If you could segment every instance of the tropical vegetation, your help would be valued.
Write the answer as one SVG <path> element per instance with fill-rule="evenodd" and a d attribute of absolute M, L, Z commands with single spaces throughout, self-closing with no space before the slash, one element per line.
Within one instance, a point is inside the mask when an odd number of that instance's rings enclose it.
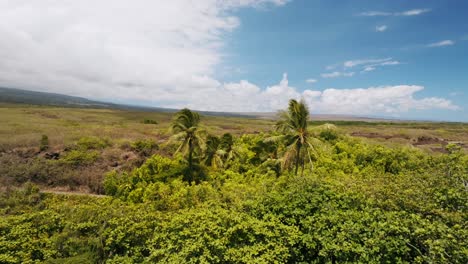
<path fill-rule="evenodd" d="M 272 130 L 238 135 L 230 133 L 211 133 L 204 125 L 203 116 L 186 108 L 175 114 L 169 127 L 172 136 L 163 142 L 140 140 L 123 147 L 141 154 L 142 162 L 129 169 L 117 167 L 106 172 L 102 185 L 104 195 L 90 195 L 42 192 L 36 184 L 29 181 L 20 188 L 2 188 L 0 195 L 0 263 L 468 263 L 468 156 L 459 144 L 447 144 L 443 153 L 429 153 L 412 146 L 387 146 L 349 136 L 332 124 L 311 124 L 305 102 L 291 100 L 287 110 L 281 114 Z M 112 143 L 105 139 L 86 137 L 76 142 L 67 154 L 49 162 L 55 166 L 68 166 L 82 169 L 102 158 L 101 153 Z"/>

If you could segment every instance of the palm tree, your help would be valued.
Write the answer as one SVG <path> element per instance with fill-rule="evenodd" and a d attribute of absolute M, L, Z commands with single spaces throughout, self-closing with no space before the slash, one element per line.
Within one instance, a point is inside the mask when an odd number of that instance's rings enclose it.
<path fill-rule="evenodd" d="M 194 153 L 201 148 L 202 140 L 200 136 L 199 124 L 200 120 L 200 116 L 199 114 L 188 109 L 184 108 L 175 114 L 172 122 L 171 129 L 174 134 L 172 137 L 173 140 L 182 141 L 175 153 L 181 152 L 187 155 L 189 182 L 193 182 L 194 157 Z"/>
<path fill-rule="evenodd" d="M 309 111 L 306 104 L 302 99 L 299 103 L 296 99 L 290 99 L 287 111 L 280 112 L 280 118 L 276 125 L 276 129 L 285 134 L 277 138 L 283 140 L 286 144 L 286 149 L 284 154 L 282 163 L 283 167 L 290 168 L 293 163 L 295 167 L 295 175 L 297 175 L 300 164 L 302 169 L 301 175 L 303 175 L 305 160 L 307 156 L 312 166 L 312 161 L 310 151 L 313 147 L 310 141 L 312 139 L 307 130 L 307 124 L 309 117 Z"/>
<path fill-rule="evenodd" d="M 224 156 L 225 152 L 221 147 L 221 142 L 220 138 L 217 137 L 212 135 L 208 135 L 206 139 L 205 147 L 205 155 L 204 159 L 205 165 L 209 166 L 215 169 L 219 168 L 223 166 L 223 162 L 222 157 Z"/>

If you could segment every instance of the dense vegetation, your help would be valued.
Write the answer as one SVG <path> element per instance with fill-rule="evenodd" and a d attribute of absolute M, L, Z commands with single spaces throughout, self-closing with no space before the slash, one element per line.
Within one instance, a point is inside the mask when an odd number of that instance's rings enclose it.
<path fill-rule="evenodd" d="M 61 195 L 40 192 L 36 185 L 28 182 L 21 188 L 4 188 L 0 198 L 0 263 L 208 263 L 468 263 L 468 155 L 456 144 L 445 145 L 445 154 L 428 153 L 413 147 L 388 147 L 348 136 L 332 125 L 307 126 L 308 112 L 301 102 L 292 101 L 273 130 L 236 136 L 230 133 L 210 134 L 203 125 L 203 118 L 186 108 L 175 115 L 170 126 L 172 137 L 160 144 L 148 139 L 136 141 L 125 146 L 140 154 L 142 162 L 134 168 L 109 170 L 100 186 L 107 196 Z M 48 160 L 53 166 L 83 170 L 95 162 L 112 143 L 108 138 L 83 137 L 56 160 Z M 49 138 L 40 137 L 40 147 L 50 148 Z"/>

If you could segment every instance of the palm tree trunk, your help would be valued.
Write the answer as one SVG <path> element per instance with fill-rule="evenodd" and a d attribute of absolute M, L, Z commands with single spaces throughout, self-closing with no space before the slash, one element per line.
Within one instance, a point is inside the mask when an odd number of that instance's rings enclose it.
<path fill-rule="evenodd" d="M 304 158 L 301 163 L 301 177 L 303 177 L 305 162 Z"/>
<path fill-rule="evenodd" d="M 189 182 L 190 184 L 193 180 L 193 145 L 191 140 L 189 140 L 189 154 L 188 158 L 189 172 Z"/>
<path fill-rule="evenodd" d="M 301 145 L 299 142 L 296 146 L 296 153 L 297 151 L 296 155 L 295 168 L 295 175 L 297 176 L 299 165 L 300 157 L 300 153 Z"/>

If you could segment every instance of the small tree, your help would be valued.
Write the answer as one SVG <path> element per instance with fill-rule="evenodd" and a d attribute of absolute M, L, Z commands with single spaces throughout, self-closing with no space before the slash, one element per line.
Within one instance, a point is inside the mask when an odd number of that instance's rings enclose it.
<path fill-rule="evenodd" d="M 188 164 L 188 181 L 191 182 L 193 181 L 194 160 L 194 154 L 201 149 L 201 145 L 203 141 L 200 135 L 199 130 L 200 115 L 199 114 L 188 109 L 184 108 L 175 114 L 171 127 L 173 134 L 172 139 L 180 142 L 179 146 L 175 153 L 182 152 L 186 156 Z"/>
<path fill-rule="evenodd" d="M 300 102 L 294 99 L 290 99 L 287 111 L 280 111 L 280 118 L 276 124 L 276 129 L 284 134 L 278 138 L 285 142 L 286 148 L 283 158 L 282 165 L 287 168 L 294 164 L 295 170 L 295 174 L 296 176 L 300 165 L 302 168 L 301 174 L 303 174 L 305 161 L 307 157 L 312 166 L 312 161 L 310 153 L 313 148 L 310 142 L 312 138 L 308 132 L 307 127 L 308 127 L 309 111 L 305 102 L 301 100 Z"/>
<path fill-rule="evenodd" d="M 212 135 L 208 135 L 206 139 L 205 148 L 205 153 L 204 162 L 206 166 L 209 166 L 215 169 L 220 168 L 223 166 L 223 161 L 222 157 L 224 156 L 225 152 L 225 151 L 221 149 L 221 140 L 217 137 Z"/>

